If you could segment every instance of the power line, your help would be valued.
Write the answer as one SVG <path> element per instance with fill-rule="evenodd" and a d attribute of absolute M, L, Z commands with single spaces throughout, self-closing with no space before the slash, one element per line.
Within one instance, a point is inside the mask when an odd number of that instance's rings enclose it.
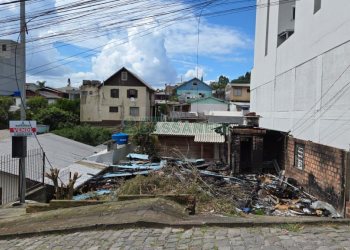
<path fill-rule="evenodd" d="M 266 7 L 266 4 L 262 4 L 258 5 L 254 5 L 230 9 L 233 10 L 236 12 L 242 11 L 246 11 L 252 9 L 252 7 L 256 8 L 257 7 L 261 8 Z M 217 12 L 205 14 L 207 16 L 213 16 L 218 15 L 222 13 L 222 11 L 219 11 Z M 60 60 L 57 61 L 60 61 L 65 60 L 81 54 L 81 53 L 80 53 L 76 54 Z M 175 21 L 183 20 L 187 17 L 184 17 L 180 18 L 176 18 L 169 21 Z M 27 70 L 29 71 L 34 70 L 38 68 L 40 68 L 44 66 L 47 66 L 47 64 L 45 65 L 41 65 L 37 67 Z M 38 71 L 40 72 L 36 72 L 33 74 L 36 74 L 47 71 L 53 69 L 51 68 L 47 70 Z M 82 53 L 86 53 L 90 51 L 91 51 L 104 46 L 100 46 L 98 47 L 87 51 Z M 279 4 L 279 2 L 278 2 L 271 3 L 275 5 Z M 284 3 L 289 2 L 291 1 L 287 1 L 280 4 L 286 4 Z M 188 17 L 191 18 L 195 18 L 193 17 Z M 239 1 L 237 2 L 241 2 L 243 1 Z M 55 63 L 57 62 L 53 62 L 51 63 Z M 207 4 L 209 3 L 207 2 L 206 2 Z M 12 76 L 10 75 L 11 76 L 7 76 L 8 77 Z M 6 76 L 2 76 L 5 77 L 7 77 Z M 190 9 L 189 7 L 188 9 Z M 69 61 L 68 63 L 70 63 Z M 56 68 L 55 66 L 54 68 Z"/>

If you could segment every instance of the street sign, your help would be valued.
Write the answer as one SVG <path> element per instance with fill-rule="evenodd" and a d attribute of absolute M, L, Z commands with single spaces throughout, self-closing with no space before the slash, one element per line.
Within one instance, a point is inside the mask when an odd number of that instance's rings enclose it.
<path fill-rule="evenodd" d="M 10 121 L 10 132 L 11 136 L 16 137 L 30 137 L 36 135 L 37 129 L 36 121 Z"/>

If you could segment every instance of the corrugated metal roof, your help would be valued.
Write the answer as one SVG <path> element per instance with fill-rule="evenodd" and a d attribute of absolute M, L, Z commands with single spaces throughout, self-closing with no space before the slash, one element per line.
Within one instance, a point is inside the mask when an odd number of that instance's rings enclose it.
<path fill-rule="evenodd" d="M 88 145 L 63 137 L 50 133 L 38 135 L 37 137 L 41 144 L 47 156 L 54 168 L 62 169 L 84 158 L 92 155 L 101 150 L 89 145 Z M 4 139 L 0 138 L 0 155 L 11 154 L 12 144 L 12 140 L 10 136 Z M 38 144 L 37 140 L 33 137 L 28 137 L 27 142 L 27 150 L 38 148 Z M 50 168 L 48 162 L 45 167 Z M 6 135 L 6 132 L 1 132 Z"/>
<path fill-rule="evenodd" d="M 155 132 L 152 134 L 161 135 L 186 136 L 194 136 L 194 142 L 221 143 L 225 142 L 225 137 L 215 132 L 215 128 L 221 126 L 220 124 L 212 123 L 211 124 L 205 123 L 195 123 L 173 122 L 157 122 Z"/>
<path fill-rule="evenodd" d="M 93 177 L 93 175 L 97 175 L 108 167 L 107 165 L 83 160 L 72 164 L 67 167 L 60 170 L 59 177 L 60 175 L 60 179 L 66 186 L 69 182 L 69 180 L 70 172 L 72 176 L 76 172 L 79 174 L 80 178 L 78 178 L 74 185 L 74 189 L 82 185 Z M 52 181 L 46 177 L 45 178 L 45 183 L 51 185 L 53 185 Z"/>

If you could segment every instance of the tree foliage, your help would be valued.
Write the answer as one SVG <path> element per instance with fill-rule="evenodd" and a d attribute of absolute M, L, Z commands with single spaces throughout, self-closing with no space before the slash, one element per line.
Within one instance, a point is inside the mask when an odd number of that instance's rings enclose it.
<path fill-rule="evenodd" d="M 237 79 L 234 79 L 230 82 L 233 83 L 250 83 L 251 76 L 251 72 L 246 72 L 246 74 L 238 77 Z"/>
<path fill-rule="evenodd" d="M 11 116 L 11 112 L 10 114 L 9 109 L 14 103 L 14 102 L 13 98 L 9 97 L 0 97 L 0 128 L 7 128 L 8 126 L 9 120 Z"/>
<path fill-rule="evenodd" d="M 33 115 L 33 119 L 42 124 L 48 125 L 50 126 L 50 130 L 54 130 L 60 128 L 66 127 L 73 126 L 79 123 L 79 117 L 76 115 L 72 113 L 58 108 L 54 106 L 49 106 L 48 108 L 44 109 L 42 109 L 37 113 Z"/>
<path fill-rule="evenodd" d="M 38 112 L 42 109 L 44 109 L 48 107 L 48 102 L 45 98 L 40 96 L 35 96 L 37 97 L 33 97 L 27 100 L 26 104 L 29 109 L 33 114 Z"/>
<path fill-rule="evenodd" d="M 139 152 L 144 154 L 148 154 L 151 157 L 155 157 L 158 155 L 157 152 L 157 146 L 158 142 L 156 136 L 152 135 L 155 129 L 155 123 L 151 122 L 141 122 L 134 126 L 131 132 L 131 141 L 136 145 L 139 147 Z"/>
<path fill-rule="evenodd" d="M 226 85 L 230 82 L 229 78 L 223 75 L 221 75 L 218 80 L 217 82 L 211 82 L 210 85 L 211 86 L 213 90 L 224 89 L 225 89 Z"/>
<path fill-rule="evenodd" d="M 56 103 L 52 104 L 52 106 L 54 106 L 60 109 L 68 112 L 72 112 L 74 114 L 78 116 L 80 116 L 80 101 L 79 99 L 73 100 L 66 99 L 62 98 L 57 100 Z"/>
<path fill-rule="evenodd" d="M 219 78 L 218 83 L 219 85 L 226 86 L 229 82 L 230 81 L 228 77 L 221 75 Z"/>
<path fill-rule="evenodd" d="M 66 127 L 61 129 L 55 130 L 52 132 L 54 133 L 61 136 L 77 141 L 94 146 L 96 146 L 105 142 L 111 139 L 111 131 L 108 130 L 103 128 L 92 127 L 87 125 L 81 125 L 77 126 L 71 127 Z"/>

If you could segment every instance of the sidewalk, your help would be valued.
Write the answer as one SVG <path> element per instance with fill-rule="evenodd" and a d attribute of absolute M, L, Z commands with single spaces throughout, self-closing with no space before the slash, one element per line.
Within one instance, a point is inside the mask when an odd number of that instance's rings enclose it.
<path fill-rule="evenodd" d="M 158 198 L 153 199 L 137 200 L 130 201 L 112 202 L 98 205 L 61 209 L 45 212 L 15 216 L 11 216 L 0 220 L 0 238 L 4 238 L 63 232 L 68 232 L 98 229 L 116 228 L 120 229 L 124 228 L 147 227 L 158 228 L 171 227 L 188 229 L 187 228 L 207 226 L 232 227 L 251 227 L 270 226 L 282 224 L 326 224 L 335 223 L 347 225 L 350 223 L 349 219 L 340 219 L 334 220 L 329 218 L 309 217 L 279 217 L 257 216 L 238 217 L 210 216 L 199 215 L 191 216 L 187 215 L 183 207 L 174 202 Z"/>

